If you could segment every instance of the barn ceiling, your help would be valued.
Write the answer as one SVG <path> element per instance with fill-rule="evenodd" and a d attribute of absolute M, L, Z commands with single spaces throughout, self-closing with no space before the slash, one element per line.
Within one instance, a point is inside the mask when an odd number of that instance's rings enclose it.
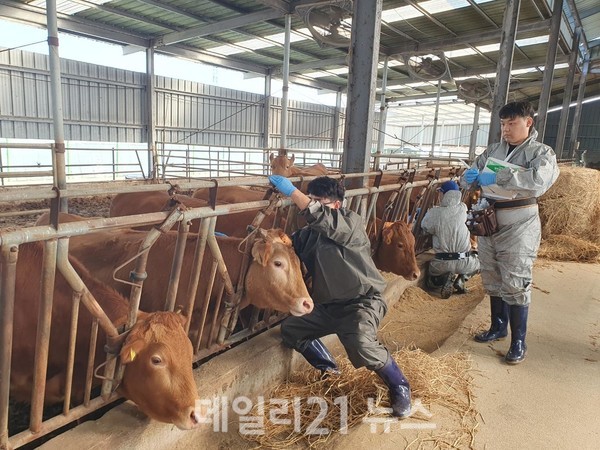
<path fill-rule="evenodd" d="M 347 59 L 348 41 L 352 18 L 341 12 L 352 9 L 351 1 L 337 0 L 318 1 L 297 0 L 57 0 L 59 30 L 123 45 L 125 53 L 138 52 L 152 45 L 158 52 L 256 74 L 280 76 L 284 52 L 285 15 L 291 14 L 290 78 L 292 82 L 335 91 L 346 89 L 348 73 Z M 435 97 L 440 75 L 442 96 L 457 95 L 460 83 L 469 78 L 463 85 L 467 102 L 479 102 L 485 107 L 489 100 L 481 97 L 493 88 L 506 0 L 383 0 L 380 45 L 378 92 L 380 92 L 384 61 L 387 57 L 388 70 L 386 96 L 398 101 Z M 574 30 L 581 25 L 582 34 L 572 99 L 577 98 L 580 71 L 585 57 L 591 58 L 585 93 L 586 98 L 600 95 L 600 3 L 596 0 L 564 0 L 562 24 L 550 101 L 550 106 L 562 105 Z M 547 52 L 552 5 L 546 0 L 522 0 L 513 59 L 510 100 L 528 99 L 536 105 L 540 94 Z M 45 0 L 14 1 L 0 0 L 0 17 L 45 26 Z"/>

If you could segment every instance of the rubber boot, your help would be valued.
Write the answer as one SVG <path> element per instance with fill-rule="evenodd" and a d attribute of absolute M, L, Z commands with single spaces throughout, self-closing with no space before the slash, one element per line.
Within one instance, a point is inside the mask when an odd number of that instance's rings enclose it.
<path fill-rule="evenodd" d="M 304 350 L 300 352 L 304 357 L 312 366 L 321 371 L 322 376 L 329 373 L 340 374 L 339 369 L 333 357 L 320 339 L 315 339 L 310 341 Z"/>
<path fill-rule="evenodd" d="M 487 342 L 497 340 L 506 337 L 508 333 L 507 330 L 509 318 L 509 305 L 500 298 L 502 297 L 490 296 L 491 320 L 491 325 L 489 330 L 479 334 L 475 335 L 474 340 L 478 342 Z"/>
<path fill-rule="evenodd" d="M 517 364 L 523 361 L 526 355 L 527 347 L 525 341 L 527 325 L 528 311 L 529 306 L 514 305 L 510 305 L 510 317 L 511 339 L 511 345 L 509 350 L 505 357 L 505 361 L 509 364 Z"/>
<path fill-rule="evenodd" d="M 463 274 L 459 274 L 456 278 L 453 284 L 456 293 L 460 294 L 464 294 L 468 291 L 465 285 L 465 283 L 468 278 L 468 276 Z"/>
<path fill-rule="evenodd" d="M 453 288 L 454 274 L 450 273 L 447 274 L 443 276 L 445 277 L 444 283 L 441 289 L 440 293 L 440 297 L 443 299 L 447 299 L 452 295 L 454 290 Z"/>
<path fill-rule="evenodd" d="M 392 357 L 390 356 L 382 368 L 375 371 L 389 389 L 390 401 L 393 416 L 401 418 L 405 418 L 409 416 L 411 411 L 411 393 L 409 383 Z"/>
<path fill-rule="evenodd" d="M 436 290 L 441 288 L 446 280 L 445 276 L 443 275 L 436 276 L 432 275 L 428 275 L 427 279 L 426 284 L 429 289 Z"/>

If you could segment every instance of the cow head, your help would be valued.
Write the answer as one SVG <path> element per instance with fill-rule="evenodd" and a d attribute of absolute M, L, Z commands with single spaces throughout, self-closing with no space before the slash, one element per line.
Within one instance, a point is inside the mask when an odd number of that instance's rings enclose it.
<path fill-rule="evenodd" d="M 129 333 L 120 353 L 121 362 L 126 366 L 119 390 L 128 399 L 136 403 L 140 410 L 152 418 L 161 422 L 172 423 L 181 429 L 191 429 L 199 424 L 199 414 L 194 410 L 197 397 L 197 389 L 192 372 L 192 345 L 184 330 L 185 316 L 171 312 L 140 313 L 136 323 Z"/>
<path fill-rule="evenodd" d="M 271 171 L 273 175 L 279 175 L 287 177 L 293 176 L 292 168 L 295 160 L 295 156 L 293 155 L 289 158 L 285 155 L 274 156 L 274 154 L 270 154 Z"/>
<path fill-rule="evenodd" d="M 381 241 L 374 256 L 374 259 L 379 270 L 390 272 L 397 274 L 408 280 L 414 281 L 419 277 L 420 273 L 415 254 L 415 239 L 409 226 L 405 221 L 397 221 L 395 222 L 386 222 L 383 226 Z"/>
<path fill-rule="evenodd" d="M 280 230 L 265 230 L 259 229 L 252 248 L 252 256 L 253 260 L 246 275 L 245 284 L 245 296 L 243 304 L 252 304 L 260 308 L 268 308 L 298 316 L 310 313 L 314 305 L 303 280 L 300 262 L 298 257 L 294 252 L 290 238 Z"/>

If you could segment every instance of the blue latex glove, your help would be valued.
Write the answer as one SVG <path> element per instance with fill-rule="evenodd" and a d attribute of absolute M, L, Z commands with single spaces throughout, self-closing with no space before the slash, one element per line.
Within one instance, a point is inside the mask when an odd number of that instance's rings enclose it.
<path fill-rule="evenodd" d="M 479 174 L 478 178 L 480 186 L 485 186 L 493 184 L 496 184 L 496 173 L 494 172 L 483 172 Z"/>
<path fill-rule="evenodd" d="M 286 177 L 279 175 L 269 175 L 269 180 L 274 187 L 280 192 L 284 195 L 289 197 L 297 189 Z"/>
<path fill-rule="evenodd" d="M 479 171 L 475 168 L 471 168 L 464 172 L 463 178 L 466 182 L 470 184 L 476 181 L 479 174 Z"/>

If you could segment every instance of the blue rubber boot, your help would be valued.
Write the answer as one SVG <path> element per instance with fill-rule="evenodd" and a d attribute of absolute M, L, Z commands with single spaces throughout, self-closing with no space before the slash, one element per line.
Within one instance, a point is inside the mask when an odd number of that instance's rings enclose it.
<path fill-rule="evenodd" d="M 390 399 L 390 403 L 392 410 L 392 415 L 401 418 L 405 418 L 409 416 L 411 411 L 411 393 L 409 383 L 392 357 L 390 356 L 387 362 L 382 368 L 375 371 L 385 383 L 389 390 Z"/>
<path fill-rule="evenodd" d="M 528 310 L 529 306 L 514 305 L 510 305 L 510 317 L 511 339 L 511 345 L 509 350 L 505 357 L 505 361 L 509 364 L 517 364 L 523 361 L 526 355 L 527 348 L 525 340 L 527 326 Z"/>
<path fill-rule="evenodd" d="M 479 334 L 475 335 L 474 340 L 478 342 L 487 342 L 497 340 L 506 337 L 508 333 L 507 329 L 509 320 L 509 305 L 500 298 L 502 297 L 490 296 L 491 321 L 491 325 L 489 330 Z"/>
<path fill-rule="evenodd" d="M 308 344 L 304 350 L 300 352 L 309 363 L 323 374 L 331 373 L 336 374 L 340 374 L 339 369 L 333 357 L 320 339 L 315 339 L 308 342 Z"/>

